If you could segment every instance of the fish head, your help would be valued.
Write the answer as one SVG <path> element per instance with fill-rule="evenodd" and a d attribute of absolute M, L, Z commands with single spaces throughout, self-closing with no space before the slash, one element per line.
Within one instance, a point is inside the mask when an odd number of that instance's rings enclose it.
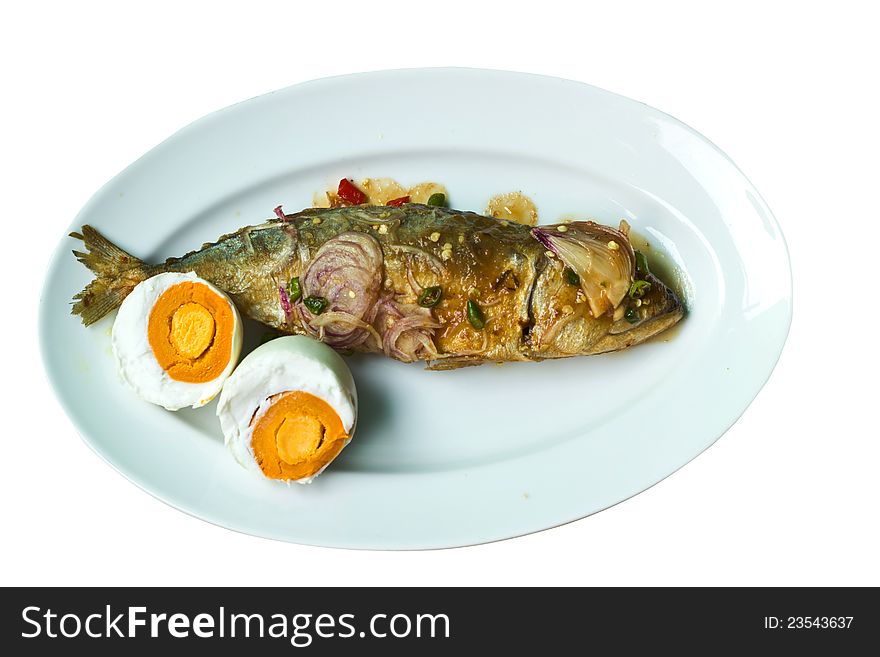
<path fill-rule="evenodd" d="M 628 235 L 628 226 L 623 221 L 619 230 L 586 221 L 552 226 L 540 226 L 532 229 L 532 234 L 547 250 L 547 254 L 565 267 L 561 276 L 563 281 L 579 287 L 586 300 L 588 310 L 577 321 L 572 321 L 565 331 L 549 329 L 543 331 L 546 351 L 570 354 L 587 354 L 618 350 L 644 341 L 674 325 L 684 315 L 684 308 L 674 291 L 648 270 L 646 260 L 632 248 Z M 570 293 L 565 286 L 551 285 L 557 295 Z M 548 282 L 553 275 L 549 270 L 546 276 Z"/>
<path fill-rule="evenodd" d="M 638 272 L 635 284 L 631 289 L 635 294 L 629 294 L 615 313 L 615 319 L 609 330 L 610 335 L 628 335 L 628 337 L 639 337 L 639 342 L 649 338 L 676 323 L 684 315 L 684 307 L 675 292 L 651 272 Z M 640 286 L 638 280 L 648 285 Z"/>

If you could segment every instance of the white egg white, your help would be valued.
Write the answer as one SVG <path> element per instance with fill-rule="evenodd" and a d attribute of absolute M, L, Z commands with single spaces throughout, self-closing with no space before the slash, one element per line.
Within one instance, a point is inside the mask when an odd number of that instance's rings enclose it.
<path fill-rule="evenodd" d="M 191 272 L 187 273 L 163 273 L 147 279 L 136 286 L 121 304 L 112 329 L 112 346 L 121 378 L 143 399 L 172 411 L 187 407 L 197 408 L 205 405 L 219 393 L 225 381 L 235 367 L 240 354 L 242 343 L 242 323 L 238 311 L 225 294 L 209 283 Z M 228 365 L 220 375 L 213 380 L 200 383 L 192 383 L 174 380 L 159 364 L 149 343 L 148 326 L 151 311 L 157 300 L 166 290 L 174 285 L 187 281 L 202 283 L 228 302 L 233 313 L 232 351 Z"/>
<path fill-rule="evenodd" d="M 337 413 L 350 438 L 354 433 L 357 411 L 357 396 L 353 378 L 345 362 L 333 349 L 311 338 L 303 336 L 287 336 L 275 339 L 261 346 L 245 357 L 223 386 L 217 409 L 217 414 L 226 443 L 239 463 L 259 476 L 264 476 L 255 458 L 252 443 L 253 426 L 270 405 L 269 398 L 286 391 L 303 391 L 322 399 Z M 312 476 L 294 481 L 309 484 L 321 471 Z"/>

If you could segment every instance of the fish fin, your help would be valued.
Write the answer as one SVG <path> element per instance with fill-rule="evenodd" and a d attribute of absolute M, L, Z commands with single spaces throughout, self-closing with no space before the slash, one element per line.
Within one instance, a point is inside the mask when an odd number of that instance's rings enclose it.
<path fill-rule="evenodd" d="M 129 254 L 108 240 L 90 225 L 84 225 L 81 232 L 72 232 L 69 236 L 83 241 L 86 251 L 72 251 L 77 259 L 95 274 L 96 278 L 73 298 L 72 314 L 79 315 L 86 326 L 93 324 L 119 306 L 125 298 L 138 283 L 149 277 L 150 267 L 140 260 Z"/>

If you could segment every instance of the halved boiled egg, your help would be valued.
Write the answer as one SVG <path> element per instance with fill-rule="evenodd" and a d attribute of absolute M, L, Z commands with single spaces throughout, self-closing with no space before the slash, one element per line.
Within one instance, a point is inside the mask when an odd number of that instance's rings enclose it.
<path fill-rule="evenodd" d="M 308 483 L 323 471 L 348 443 L 354 433 L 357 410 L 356 390 L 350 371 L 342 358 L 328 346 L 306 336 L 287 336 L 275 339 L 261 346 L 245 357 L 223 387 L 217 411 L 225 441 L 238 461 L 247 468 L 270 479 Z"/>
<path fill-rule="evenodd" d="M 217 395 L 238 361 L 242 343 L 242 325 L 238 312 L 228 297 L 214 286 L 192 273 L 163 273 L 147 279 L 136 286 L 121 304 L 112 329 L 112 346 L 122 378 L 145 400 L 174 411 L 187 406 L 195 408 L 204 405 Z"/>

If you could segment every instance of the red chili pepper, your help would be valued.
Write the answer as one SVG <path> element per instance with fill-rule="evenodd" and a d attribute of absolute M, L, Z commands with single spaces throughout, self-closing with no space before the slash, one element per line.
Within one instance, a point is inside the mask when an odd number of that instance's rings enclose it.
<path fill-rule="evenodd" d="M 339 183 L 337 192 L 338 196 L 346 202 L 352 205 L 357 205 L 366 203 L 367 197 L 364 193 L 349 180 L 344 177 Z"/>
<path fill-rule="evenodd" d="M 385 204 L 388 206 L 397 207 L 403 204 L 410 202 L 410 196 L 405 196 L 390 200 Z"/>

